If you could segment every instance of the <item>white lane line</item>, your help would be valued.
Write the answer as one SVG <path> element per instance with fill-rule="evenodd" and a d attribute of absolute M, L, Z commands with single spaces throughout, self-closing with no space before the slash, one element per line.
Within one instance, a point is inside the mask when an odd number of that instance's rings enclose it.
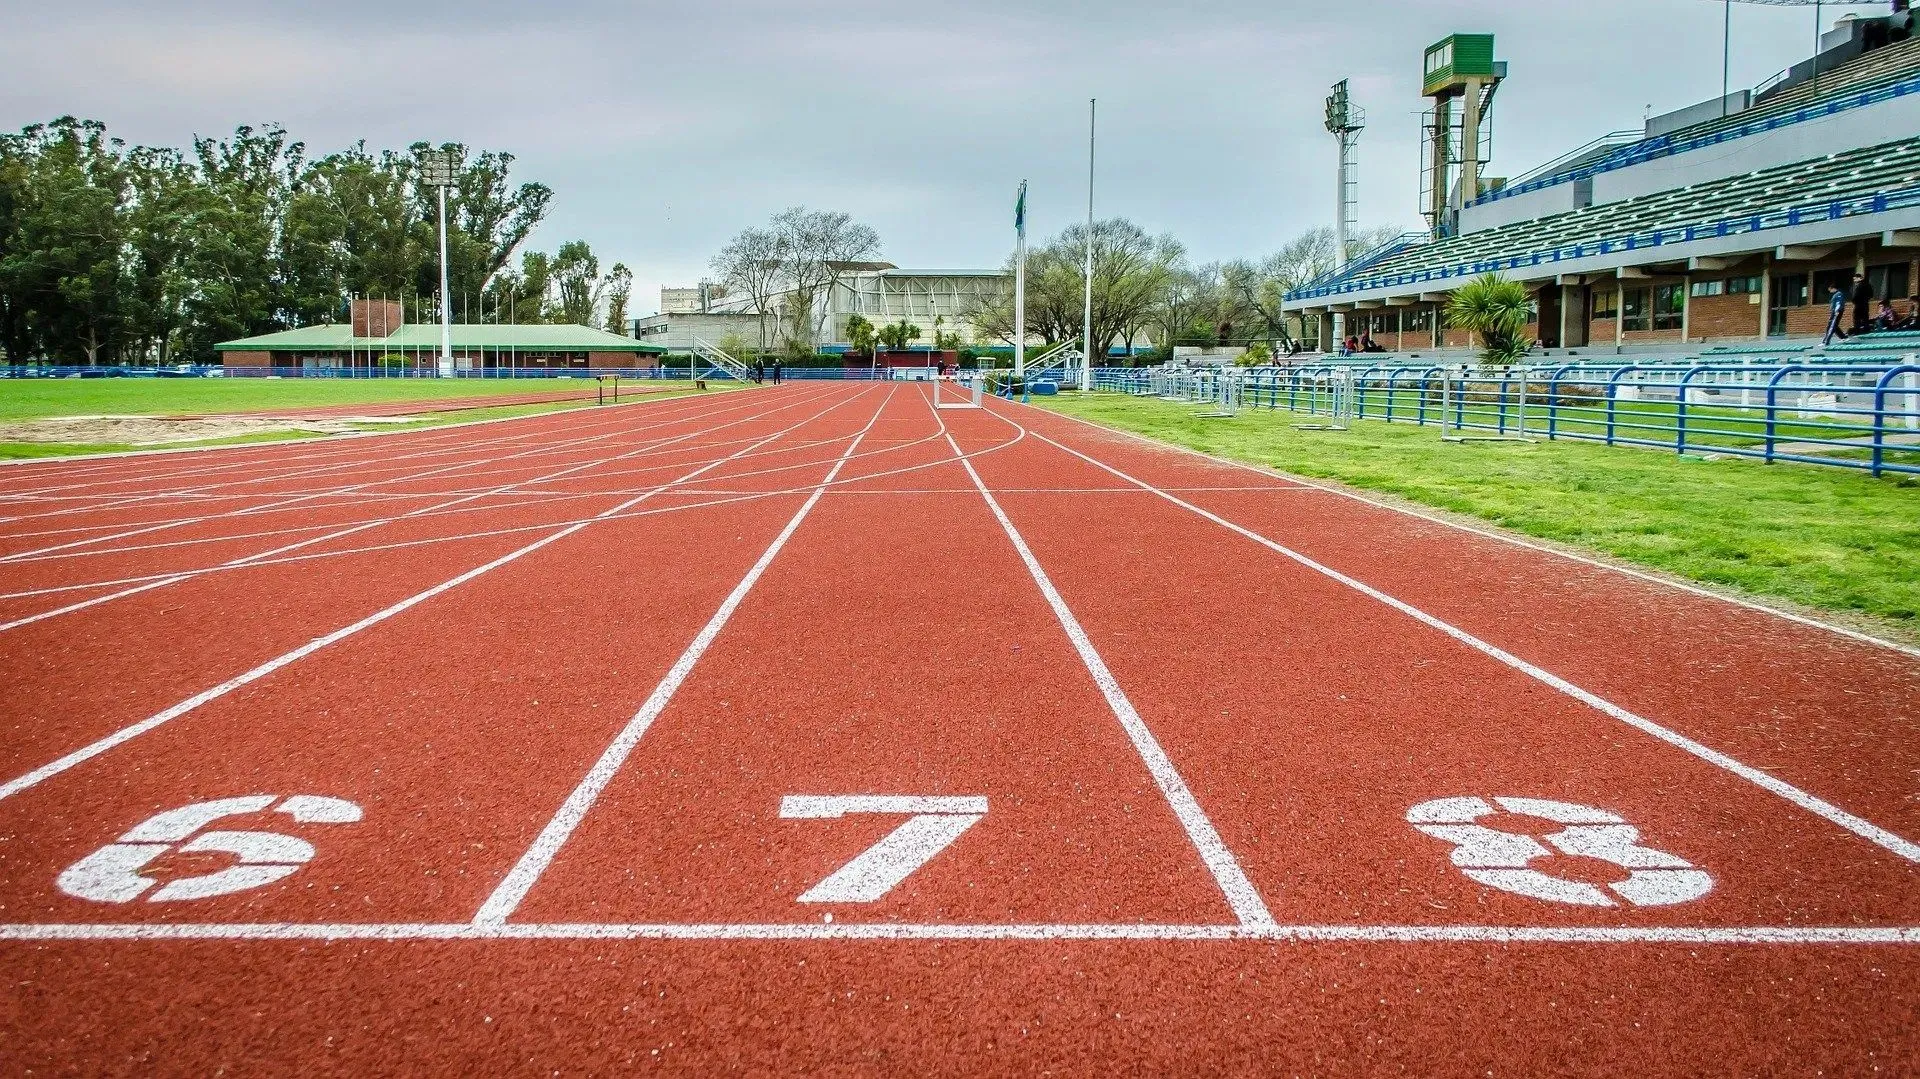
<path fill-rule="evenodd" d="M 384 525 L 446 510 L 451 507 L 513 491 L 520 483 L 510 483 L 395 515 L 364 522 L 221 563 L 215 569 L 240 568 L 308 547 L 358 534 Z M 591 468 L 652 453 L 748 420 L 760 418 L 790 406 L 783 406 L 714 427 L 647 442 L 621 453 L 580 463 L 524 482 L 530 483 L 546 482 Z M 200 575 L 196 572 L 184 572 L 50 610 L 0 623 L 0 633 L 192 579 Z M 595 441 L 613 437 L 615 432 L 584 441 Z M 815 396 L 796 403 L 819 399 Z M 579 442 L 570 442 L 563 445 L 574 446 Z"/>
<path fill-rule="evenodd" d="M 577 523 L 579 518 L 564 518 L 533 524 L 494 529 L 469 531 L 420 539 L 263 560 L 239 567 L 203 566 L 190 569 L 45 587 L 0 594 L 0 601 L 139 584 L 176 575 L 198 575 L 373 553 L 537 531 Z M 607 519 L 626 519 L 707 508 L 780 496 L 810 493 L 815 485 L 805 484 L 727 496 L 715 496 L 706 501 L 689 503 L 658 510 L 644 510 Z M 848 485 L 919 471 L 950 463 L 950 458 L 939 461 L 899 467 L 865 475 L 837 479 L 835 485 Z M 825 461 L 804 461 L 797 464 L 774 466 L 738 474 L 741 479 L 819 466 Z M 1026 435 L 1022 431 L 1006 442 L 969 453 L 968 457 L 986 457 L 1017 444 Z M 807 440 L 766 453 L 766 457 L 813 449 L 823 443 Z M 854 459 L 873 458 L 911 448 L 912 443 L 856 454 Z M 624 491 L 586 492 L 573 497 L 628 494 Z M 637 472 L 658 471 L 663 465 L 608 475 L 629 475 Z M 693 496 L 695 488 L 676 489 L 675 494 Z M 939 436 L 929 435 L 915 442 L 933 441 Z M 717 445 L 732 445 L 731 440 Z"/>
<path fill-rule="evenodd" d="M 573 524 L 323 636 L 197 694 L 143 720 L 123 728 L 0 786 L 0 801 L 16 795 L 246 685 L 337 642 L 387 620 L 438 595 L 547 546 L 677 485 L 750 451 L 752 446 L 703 466 L 593 517 Z M 787 432 L 841 406 L 837 404 L 769 437 L 757 445 L 776 440 Z"/>
<path fill-rule="evenodd" d="M 1477 925 L 1251 925 L 1124 924 L 730 923 L 488 923 L 99 923 L 0 924 L 0 941 L 67 942 L 160 941 L 477 941 L 500 940 L 833 941 L 1069 941 L 1503 944 L 1896 946 L 1920 944 L 1920 926 L 1852 927 L 1790 926 L 1678 927 L 1556 927 Z"/>
<path fill-rule="evenodd" d="M 1243 537 L 1388 606 L 1564 694 L 1649 735 L 1743 779 L 1909 861 L 1920 862 L 1920 846 L 1770 774 L 1636 714 L 1418 608 L 1246 528 L 1035 431 L 1033 436 Z"/>
<path fill-rule="evenodd" d="M 1920 657 L 1920 648 L 1885 639 L 1755 601 L 1579 554 L 1514 536 L 1483 529 L 1303 478 L 1162 441 L 1064 413 L 1038 409 L 1046 414 L 1087 426 L 1108 434 L 1121 435 L 1160 449 L 1172 448 L 1208 461 L 1276 479 L 1466 533 L 1722 602 L 1911 656 Z"/>
<path fill-rule="evenodd" d="M 885 409 L 893 394 L 891 389 L 866 427 L 856 434 L 841 457 L 675 661 L 645 701 L 572 792 L 496 889 L 490 894 L 474 917 L 475 925 L 502 924 L 514 912 L 591 809 L 652 724 L 659 717 L 742 602 L 821 499 L 827 485 L 831 484 Z"/>
<path fill-rule="evenodd" d="M 617 438 L 630 432 L 620 430 L 615 420 L 591 426 L 615 428 L 604 433 L 533 446 L 503 455 L 461 460 L 420 471 L 408 471 L 398 475 L 315 491 L 288 493 L 264 505 L 244 507 L 208 514 L 144 522 L 140 526 L 109 534 L 86 537 L 44 547 L 0 555 L 0 563 L 32 561 L 81 548 L 170 529 L 185 525 L 264 514 L 320 499 L 365 492 L 369 488 L 421 480 L 446 474 L 484 468 L 502 461 L 563 451 L 588 443 Z M 262 481 L 249 479 L 215 486 L 229 486 Z M 476 449 L 490 446 L 500 440 L 489 440 Z M 135 496 L 135 501 L 149 496 Z"/>
<path fill-rule="evenodd" d="M 949 433 L 948 442 L 1022 560 L 1098 688 L 1225 897 L 1235 917 L 1244 926 L 1273 925 L 1274 918 L 1172 762 L 1141 717 L 1007 514 Z"/>

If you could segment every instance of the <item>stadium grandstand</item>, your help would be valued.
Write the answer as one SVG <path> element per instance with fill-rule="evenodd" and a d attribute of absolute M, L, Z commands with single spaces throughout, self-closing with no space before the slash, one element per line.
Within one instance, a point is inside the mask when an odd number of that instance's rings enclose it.
<path fill-rule="evenodd" d="M 1920 41 L 1911 34 L 1910 15 L 1843 19 L 1824 37 L 1818 53 L 1755 89 L 1719 97 L 1650 120 L 1640 133 L 1603 135 L 1510 183 L 1488 179 L 1436 206 L 1431 231 L 1406 234 L 1287 294 L 1284 307 L 1331 345 L 1336 315 L 1344 316 L 1346 335 L 1369 334 L 1383 349 L 1402 352 L 1469 346 L 1469 331 L 1447 327 L 1443 308 L 1453 288 L 1490 272 L 1529 284 L 1536 303 L 1528 334 L 1544 348 L 1625 352 L 1822 335 L 1832 288 L 1851 289 L 1854 274 L 1866 275 L 1876 299 L 1892 300 L 1897 316 L 1909 318 L 1920 273 Z"/>

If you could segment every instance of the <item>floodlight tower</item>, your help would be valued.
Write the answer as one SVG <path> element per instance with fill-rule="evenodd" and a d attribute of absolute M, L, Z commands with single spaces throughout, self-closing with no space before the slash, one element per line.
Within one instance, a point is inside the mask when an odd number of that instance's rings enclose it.
<path fill-rule="evenodd" d="M 1334 257 L 1336 270 L 1343 270 L 1348 262 L 1350 237 L 1357 231 L 1357 184 L 1355 150 L 1359 133 L 1366 125 L 1365 111 L 1350 100 L 1348 80 L 1343 79 L 1333 87 L 1325 102 L 1325 128 L 1337 141 L 1338 151 Z M 1333 334 L 1336 340 L 1344 338 L 1344 317 L 1336 313 Z"/>
<path fill-rule="evenodd" d="M 451 351 L 449 284 L 446 225 L 446 189 L 453 181 L 453 155 L 451 151 L 426 151 L 421 156 L 422 181 L 436 189 L 438 202 L 441 342 L 438 372 L 440 377 L 452 377 L 455 371 Z"/>
<path fill-rule="evenodd" d="M 1447 232 L 1453 212 L 1480 195 L 1480 171 L 1491 152 L 1490 110 L 1496 90 L 1507 74 L 1507 63 L 1494 61 L 1494 36 L 1490 34 L 1455 34 L 1426 49 L 1422 93 L 1434 102 L 1422 135 L 1426 144 L 1423 165 L 1423 212 L 1436 234 Z M 1452 99 L 1462 98 L 1461 114 L 1455 119 Z M 1453 183 L 1456 164 L 1458 168 L 1458 184 Z"/>

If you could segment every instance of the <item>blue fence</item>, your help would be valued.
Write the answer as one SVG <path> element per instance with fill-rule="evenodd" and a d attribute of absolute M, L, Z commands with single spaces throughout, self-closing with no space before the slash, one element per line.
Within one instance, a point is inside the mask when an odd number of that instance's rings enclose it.
<path fill-rule="evenodd" d="M 1209 403 L 1230 400 L 1238 406 L 1321 414 L 1337 403 L 1353 417 L 1515 437 L 1582 440 L 1697 454 L 1716 454 L 1920 475 L 1920 364 L 1655 363 L 1603 365 L 1590 363 L 1492 370 L 1424 365 L 1391 366 L 1325 365 L 1235 370 L 1102 369 L 1096 373 L 1096 389 Z"/>

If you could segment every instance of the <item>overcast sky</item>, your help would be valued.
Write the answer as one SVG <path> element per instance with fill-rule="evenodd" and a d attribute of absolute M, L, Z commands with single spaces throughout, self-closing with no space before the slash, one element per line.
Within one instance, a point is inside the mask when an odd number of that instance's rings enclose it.
<path fill-rule="evenodd" d="M 245 123 L 281 122 L 317 156 L 364 137 L 376 149 L 444 139 L 515 153 L 517 179 L 544 181 L 557 192 L 536 246 L 580 237 L 635 271 L 635 314 L 653 311 L 661 284 L 692 283 L 731 234 L 793 203 L 847 211 L 879 230 L 888 260 L 907 267 L 998 266 L 1011 246 L 1011 198 L 1021 177 L 1031 180 L 1031 229 L 1043 237 L 1085 214 L 1087 98 L 1100 99 L 1096 210 L 1179 236 L 1197 261 L 1259 255 L 1333 215 L 1333 141 L 1320 127 L 1328 85 L 1346 76 L 1371 119 L 1359 149 L 1361 223 L 1416 226 L 1419 81 L 1424 47 L 1451 32 L 1493 32 L 1511 74 L 1496 103 L 1493 175 L 1515 175 L 1586 140 L 1719 93 L 1722 4 L 1708 0 L 1406 0 L 1402 3 L 1290 0 L 1049 2 L 1045 0 L 552 2 L 329 0 L 326 4 L 0 0 L 0 125 L 10 129 L 69 113 L 102 121 L 128 141 L 174 146 Z M 1734 5 L 1733 86 L 1749 86 L 1810 53 L 1812 11 Z"/>

